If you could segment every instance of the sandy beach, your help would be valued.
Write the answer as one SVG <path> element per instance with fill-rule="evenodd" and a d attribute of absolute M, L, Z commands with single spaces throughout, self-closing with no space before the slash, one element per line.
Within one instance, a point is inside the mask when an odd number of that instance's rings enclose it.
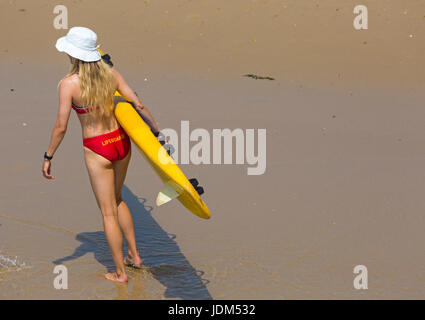
<path fill-rule="evenodd" d="M 103 231 L 101 215 L 92 192 L 84 163 L 80 124 L 75 114 L 71 115 L 67 133 L 52 162 L 53 181 L 44 180 L 41 173 L 42 155 L 47 147 L 58 109 L 57 83 L 69 70 L 68 58 L 54 48 L 56 40 L 68 31 L 53 28 L 55 4 L 45 1 L 0 1 L 0 71 L 2 156 L 0 160 L 0 299 L 421 299 L 425 298 L 424 250 L 425 208 L 425 128 L 424 124 L 425 4 L 419 0 L 362 1 L 370 13 L 368 30 L 355 30 L 353 26 L 355 1 L 191 0 L 131 1 L 65 0 L 60 3 L 68 8 L 68 26 L 86 26 L 97 32 L 102 51 L 110 54 L 116 67 L 149 108 L 161 127 L 180 131 L 181 121 L 190 121 L 190 129 L 267 129 L 267 168 L 263 175 L 247 175 L 248 164 L 180 164 L 187 177 L 197 177 L 205 188 L 204 200 L 211 210 L 211 220 L 203 220 L 190 213 L 176 200 L 158 208 L 154 202 L 162 184 L 134 146 L 123 195 L 132 213 L 145 269 L 129 271 L 129 285 L 110 283 L 102 275 L 114 265 Z M 68 268 L 69 289 L 57 290 L 53 287 L 54 267 L 61 264 Z M 358 265 L 367 266 L 369 283 L 367 290 L 355 290 L 353 268 Z M 248 78 L 246 74 L 270 77 L 276 80 Z"/>

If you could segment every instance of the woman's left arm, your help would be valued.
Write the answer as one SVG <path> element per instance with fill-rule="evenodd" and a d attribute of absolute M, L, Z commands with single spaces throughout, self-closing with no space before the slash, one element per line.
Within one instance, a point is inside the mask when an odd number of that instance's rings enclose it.
<path fill-rule="evenodd" d="M 50 143 L 46 153 L 50 157 L 52 157 L 62 141 L 65 135 L 70 114 L 71 110 L 72 98 L 72 92 L 73 84 L 71 79 L 63 79 L 59 86 L 59 109 L 57 117 L 56 123 L 52 131 L 51 136 Z M 48 179 L 53 179 L 54 177 L 50 173 L 51 160 L 44 159 L 43 161 L 42 170 L 44 177 Z"/>

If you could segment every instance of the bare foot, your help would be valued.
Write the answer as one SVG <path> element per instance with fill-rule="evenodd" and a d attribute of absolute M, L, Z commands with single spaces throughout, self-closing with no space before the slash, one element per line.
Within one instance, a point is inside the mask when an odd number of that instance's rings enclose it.
<path fill-rule="evenodd" d="M 141 258 L 138 256 L 134 258 L 130 258 L 128 255 L 124 260 L 124 264 L 127 266 L 130 266 L 134 268 L 142 268 L 143 263 Z"/>
<path fill-rule="evenodd" d="M 109 273 L 105 274 L 105 278 L 112 281 L 119 282 L 123 283 L 128 281 L 128 278 L 126 274 L 123 274 L 119 276 L 118 275 L 116 272 L 112 272 L 114 273 Z"/>

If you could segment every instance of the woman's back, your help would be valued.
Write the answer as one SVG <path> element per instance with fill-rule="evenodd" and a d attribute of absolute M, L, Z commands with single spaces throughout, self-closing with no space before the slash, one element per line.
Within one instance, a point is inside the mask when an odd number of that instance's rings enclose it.
<path fill-rule="evenodd" d="M 82 96 L 81 87 L 81 82 L 80 78 L 78 74 L 73 74 L 66 77 L 62 80 L 66 86 L 70 86 L 72 91 L 72 106 L 76 113 L 79 119 L 81 125 L 83 138 L 87 138 L 97 136 L 117 129 L 119 125 L 113 113 L 108 115 L 104 115 L 101 117 L 95 114 L 90 114 L 90 110 L 84 103 L 81 97 Z M 115 82 L 115 90 L 117 90 L 116 80 Z M 101 107 L 106 107 L 104 106 L 98 106 Z"/>

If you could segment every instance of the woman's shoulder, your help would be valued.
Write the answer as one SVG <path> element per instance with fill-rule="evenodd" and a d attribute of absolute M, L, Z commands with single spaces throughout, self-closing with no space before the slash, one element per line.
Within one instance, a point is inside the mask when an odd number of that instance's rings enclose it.
<path fill-rule="evenodd" d="M 111 69 L 112 73 L 114 76 L 115 77 L 119 76 L 120 74 L 116 68 L 114 67 L 109 68 Z"/>
<path fill-rule="evenodd" d="M 116 67 L 112 67 L 111 69 L 114 76 L 115 81 L 118 83 L 119 83 L 123 80 L 125 79 L 123 77 L 118 70 L 114 68 Z"/>
<path fill-rule="evenodd" d="M 65 77 L 60 81 L 60 87 L 71 87 L 77 85 L 79 85 L 79 78 L 77 74 L 73 74 Z"/>

